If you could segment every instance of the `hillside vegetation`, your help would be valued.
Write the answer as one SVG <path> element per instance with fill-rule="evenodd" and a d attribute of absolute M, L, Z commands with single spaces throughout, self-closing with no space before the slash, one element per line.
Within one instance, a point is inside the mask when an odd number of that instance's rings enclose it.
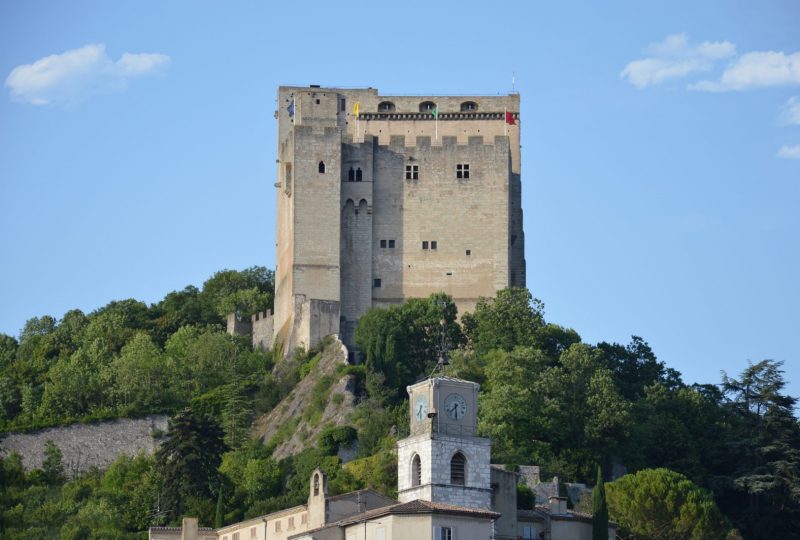
<path fill-rule="evenodd" d="M 224 334 L 221 317 L 232 309 L 244 314 L 271 307 L 272 277 L 265 269 L 217 272 L 200 290 L 189 287 L 150 307 L 132 300 L 115 302 L 87 316 L 73 310 L 60 320 L 43 316 L 28 322 L 18 338 L 0 335 L 0 427 L 10 431 L 75 421 L 166 411 L 175 416 L 157 455 L 120 459 L 109 469 L 65 480 L 56 448 L 51 446 L 43 470 L 23 471 L 17 455 L 3 460 L 0 498 L 2 537 L 143 538 L 148 525 L 178 522 L 183 514 L 199 515 L 203 524 L 216 526 L 305 501 L 311 469 L 321 465 L 330 477 L 330 495 L 368 486 L 394 496 L 396 467 L 394 443 L 408 432 L 405 386 L 430 373 L 443 349 L 450 349 L 447 374 L 482 383 L 478 429 L 493 440 L 493 462 L 509 464 L 539 464 L 545 476 L 594 483 L 598 464 L 608 477 L 614 464 L 643 472 L 608 484 L 610 519 L 619 519 L 625 531 L 642 539 L 664 523 L 681 523 L 695 537 L 789 538 L 800 528 L 800 426 L 794 414 L 795 399 L 785 394 L 781 363 L 766 360 L 749 365 L 740 375 L 725 375 L 719 384 L 686 385 L 679 373 L 660 362 L 645 340 L 634 336 L 628 344 L 585 344 L 574 330 L 546 322 L 543 307 L 526 289 L 505 289 L 457 321 L 456 308 L 448 296 L 436 295 L 391 308 L 370 310 L 358 325 L 355 339 L 365 361 L 359 367 L 346 365 L 339 342 L 327 339 L 315 350 L 290 355 L 252 351 L 245 340 Z M 656 515 L 644 515 L 628 502 L 653 492 L 675 490 L 677 503 Z M 356 459 L 343 465 L 337 454 L 348 448 Z"/>

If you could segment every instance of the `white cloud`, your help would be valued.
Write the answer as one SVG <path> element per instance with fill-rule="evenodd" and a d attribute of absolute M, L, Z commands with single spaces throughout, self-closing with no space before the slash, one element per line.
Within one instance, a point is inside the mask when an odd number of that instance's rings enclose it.
<path fill-rule="evenodd" d="M 80 48 L 67 51 L 61 54 L 47 56 L 32 63 L 18 66 L 11 71 L 5 82 L 13 98 L 36 105 L 43 105 L 53 103 L 67 103 L 77 101 L 89 94 L 116 89 L 124 89 L 130 79 L 162 71 L 168 67 L 170 62 L 169 56 L 157 53 L 147 54 L 137 54 L 125 53 L 115 62 L 107 54 L 103 44 L 91 44 Z"/>
<path fill-rule="evenodd" d="M 800 98 L 794 96 L 789 98 L 786 104 L 782 107 L 780 117 L 781 122 L 785 124 L 793 124 L 800 125 Z"/>
<path fill-rule="evenodd" d="M 743 55 L 728 66 L 718 81 L 705 80 L 689 86 L 691 89 L 718 92 L 741 90 L 774 86 L 800 85 L 800 52 L 789 54 L 772 51 L 755 51 Z"/>
<path fill-rule="evenodd" d="M 684 77 L 695 72 L 710 71 L 713 67 L 715 61 L 731 57 L 736 53 L 735 45 L 729 42 L 705 42 L 693 46 L 689 44 L 686 34 L 669 35 L 661 42 L 650 44 L 647 49 L 649 56 L 645 58 L 633 61 L 627 64 L 620 74 L 621 79 L 626 79 L 632 84 L 640 89 L 650 85 L 659 84 L 669 79 Z"/>
<path fill-rule="evenodd" d="M 777 157 L 788 159 L 800 159 L 800 144 L 792 146 L 785 145 L 780 148 L 777 153 Z"/>

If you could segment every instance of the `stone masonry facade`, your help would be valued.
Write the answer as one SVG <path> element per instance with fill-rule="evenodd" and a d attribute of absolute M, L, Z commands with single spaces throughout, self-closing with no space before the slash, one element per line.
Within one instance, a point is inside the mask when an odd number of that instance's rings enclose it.
<path fill-rule="evenodd" d="M 278 341 L 286 352 L 298 346 L 309 348 L 328 333 L 336 333 L 351 350 L 355 323 L 372 306 L 384 307 L 440 291 L 452 295 L 461 313 L 473 309 L 480 296 L 490 297 L 506 286 L 525 286 L 524 234 L 522 226 L 519 121 L 519 95 L 495 96 L 380 96 L 377 90 L 306 87 L 279 87 L 277 101 L 278 138 L 276 192 L 276 292 L 274 313 L 256 321 L 262 330 L 272 327 L 271 340 L 260 334 L 257 345 L 267 348 Z"/>
<path fill-rule="evenodd" d="M 406 502 L 418 499 L 434 501 L 472 508 L 489 508 L 491 499 L 490 456 L 491 447 L 489 439 L 477 437 L 456 437 L 426 434 L 398 440 L 398 500 Z M 451 485 L 450 466 L 452 457 L 457 452 L 461 452 L 466 458 L 466 476 L 464 485 Z M 420 455 L 421 477 L 419 486 L 412 486 L 412 461 L 415 455 Z"/>

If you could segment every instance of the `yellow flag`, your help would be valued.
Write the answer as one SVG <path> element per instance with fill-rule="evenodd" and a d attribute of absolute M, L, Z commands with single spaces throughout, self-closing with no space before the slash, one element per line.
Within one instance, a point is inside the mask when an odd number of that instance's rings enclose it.
<path fill-rule="evenodd" d="M 354 110 L 353 114 L 356 116 L 360 115 L 359 114 L 359 103 L 357 100 L 354 105 Z"/>

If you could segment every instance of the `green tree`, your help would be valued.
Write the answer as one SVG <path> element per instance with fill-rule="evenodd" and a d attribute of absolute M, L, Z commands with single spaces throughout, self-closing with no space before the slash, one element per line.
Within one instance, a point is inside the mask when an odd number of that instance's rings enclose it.
<path fill-rule="evenodd" d="M 513 287 L 499 290 L 494 298 L 480 297 L 473 313 L 464 314 L 462 321 L 464 332 L 472 349 L 481 354 L 494 349 L 509 351 L 516 347 L 536 347 L 536 332 L 544 327 L 543 303 L 533 297 L 527 289 Z"/>
<path fill-rule="evenodd" d="M 212 500 L 213 490 L 219 483 L 218 470 L 223 454 L 227 449 L 224 442 L 224 433 L 214 419 L 207 415 L 197 417 L 188 408 L 177 414 L 171 421 L 166 438 L 155 455 L 157 467 L 163 481 L 163 505 L 170 518 L 175 521 L 182 516 L 187 508 L 194 503 L 193 499 Z M 211 516 L 203 516 L 208 520 Z"/>
<path fill-rule="evenodd" d="M 658 361 L 656 356 L 648 344 L 641 337 L 632 336 L 630 344 L 624 346 L 616 343 L 612 344 L 604 342 L 598 344 L 597 348 L 604 354 L 607 366 L 613 372 L 615 381 L 624 397 L 629 400 L 633 400 L 644 397 L 646 388 L 654 384 L 661 384 L 670 389 L 674 389 L 683 385 L 679 373 L 665 366 L 663 362 Z"/>
<path fill-rule="evenodd" d="M 411 299 L 403 305 L 392 306 L 387 309 L 372 308 L 360 319 L 355 332 L 355 342 L 366 358 L 366 364 L 370 370 L 383 375 L 391 397 L 400 398 L 405 395 L 405 386 L 429 372 L 436 363 L 440 352 L 442 334 L 447 347 L 456 347 L 464 340 L 456 320 L 457 310 L 452 298 L 443 294 L 435 294 L 426 299 Z"/>
<path fill-rule="evenodd" d="M 274 273 L 264 267 L 255 266 L 242 271 L 226 270 L 217 272 L 203 284 L 202 299 L 218 317 L 221 323 L 231 311 L 239 311 L 241 315 L 249 315 L 255 312 L 273 308 L 274 290 Z"/>
<path fill-rule="evenodd" d="M 174 362 L 169 358 L 164 358 L 158 347 L 147 333 L 139 332 L 124 346 L 119 357 L 113 361 L 114 388 L 113 392 L 116 400 L 124 409 L 140 412 L 149 412 L 157 410 L 174 400 L 172 389 L 178 375 L 174 373 Z"/>
<path fill-rule="evenodd" d="M 723 373 L 723 389 L 728 400 L 725 404 L 732 427 L 726 440 L 728 452 L 715 486 L 722 506 L 731 517 L 739 530 L 748 538 L 771 538 L 786 537 L 792 531 L 800 530 L 800 425 L 793 413 L 798 399 L 784 394 L 785 381 L 783 377 L 782 362 L 764 360 L 754 364 L 749 364 L 738 379 L 729 377 Z"/>
<path fill-rule="evenodd" d="M 42 468 L 45 479 L 49 484 L 61 484 L 64 480 L 64 476 L 63 455 L 61 451 L 52 440 L 46 440 L 44 453 L 45 457 Z"/>
<path fill-rule="evenodd" d="M 605 486 L 610 518 L 619 523 L 623 533 L 632 535 L 639 540 L 717 539 L 724 538 L 731 528 L 719 510 L 710 493 L 697 486 L 680 473 L 663 469 L 646 469 L 625 476 Z"/>
<path fill-rule="evenodd" d="M 604 481 L 602 475 L 601 467 L 598 464 L 596 484 L 592 493 L 592 540 L 608 540 L 608 509 L 607 505 Z"/>

